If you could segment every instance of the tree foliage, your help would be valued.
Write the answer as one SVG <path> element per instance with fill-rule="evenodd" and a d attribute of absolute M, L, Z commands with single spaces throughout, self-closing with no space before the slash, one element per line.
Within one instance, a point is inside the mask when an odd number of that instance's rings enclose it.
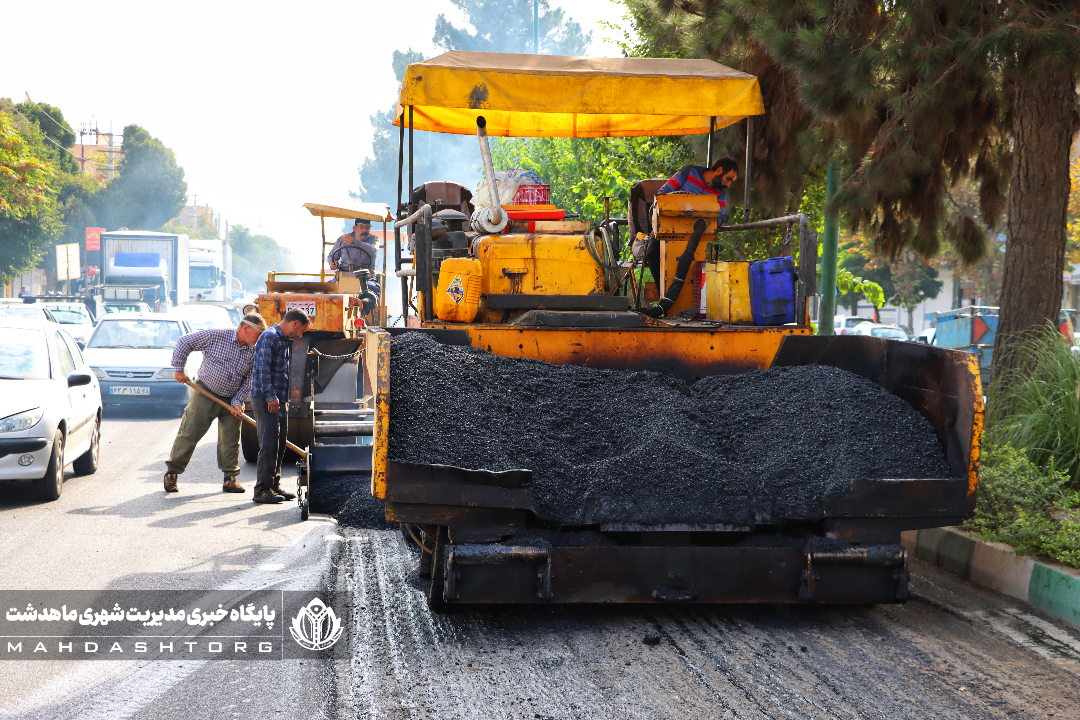
<path fill-rule="evenodd" d="M 271 237 L 256 232 L 243 225 L 234 225 L 230 231 L 230 239 L 233 251 L 233 263 L 232 274 L 240 280 L 247 292 L 265 286 L 269 270 L 288 271 L 291 265 L 281 251 L 279 244 Z"/>
<path fill-rule="evenodd" d="M 451 0 L 465 15 L 468 27 L 456 27 L 442 14 L 438 15 L 433 41 L 436 47 L 445 50 L 480 50 L 491 52 L 532 53 L 533 13 L 531 0 Z M 436 180 L 448 180 L 470 186 L 479 179 L 480 158 L 477 140 L 473 137 L 414 131 L 413 156 L 415 184 Z M 395 112 L 392 108 L 385 112 L 377 112 L 369 118 L 374 132 L 371 158 L 366 158 L 359 169 L 360 187 L 349 195 L 362 201 L 384 202 L 392 208 L 396 207 L 399 129 L 393 126 Z M 586 32 L 559 7 L 552 8 L 546 0 L 539 0 L 540 51 L 546 54 L 582 55 L 591 41 L 591 32 Z M 410 49 L 404 52 L 394 51 L 392 64 L 398 84 L 402 83 L 408 64 L 423 60 L 422 54 Z M 406 146 L 402 199 L 408 201 L 408 150 Z"/>
<path fill-rule="evenodd" d="M 122 148 L 123 156 L 119 165 L 119 176 L 109 184 L 99 203 L 99 216 L 110 230 L 121 225 L 132 229 L 146 229 L 158 227 L 176 216 L 186 204 L 187 190 L 183 169 L 177 165 L 174 154 L 158 139 L 151 136 L 144 128 L 133 124 L 124 128 Z"/>
<path fill-rule="evenodd" d="M 669 177 L 676 169 L 695 161 L 687 146 L 667 138 L 642 137 L 638 138 L 499 138 L 493 145 L 493 163 L 497 169 L 521 168 L 535 171 L 552 189 L 552 202 L 561 208 L 571 211 L 594 223 L 604 218 L 606 196 L 610 199 L 612 215 L 621 216 L 625 213 L 632 184 L 641 179 Z"/>
<path fill-rule="evenodd" d="M 456 27 L 441 13 L 436 20 L 433 43 L 438 47 L 450 50 L 457 50 L 530 54 L 534 52 L 533 0 L 451 0 L 452 4 L 462 11 L 475 31 Z M 579 24 L 571 21 L 560 7 L 552 8 L 547 0 L 539 0 L 538 9 L 539 54 L 581 54 L 591 41 L 591 32 L 584 32 Z"/>
<path fill-rule="evenodd" d="M 41 149 L 18 130 L 12 116 L 0 110 L 0 212 L 9 217 L 19 219 L 36 214 L 49 202 L 49 194 L 52 188 L 51 184 L 55 173 L 53 167 L 42 156 Z"/>
<path fill-rule="evenodd" d="M 0 283 L 5 283 L 36 264 L 63 230 L 62 218 L 56 201 L 59 179 L 52 153 L 46 149 L 44 139 L 36 125 L 20 116 L 7 112 L 5 107 L 0 106 Z"/>

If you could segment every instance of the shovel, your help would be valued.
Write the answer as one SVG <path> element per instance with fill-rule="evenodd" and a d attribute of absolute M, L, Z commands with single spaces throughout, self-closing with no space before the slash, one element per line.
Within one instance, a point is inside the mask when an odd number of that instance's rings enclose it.
<path fill-rule="evenodd" d="M 210 393 L 199 387 L 190 381 L 184 383 L 197 392 L 231 412 L 233 408 Z M 286 447 L 296 453 L 306 460 L 308 456 L 307 452 L 286 440 Z M 241 413 L 241 419 L 251 425 L 257 427 L 257 422 L 248 415 Z"/>

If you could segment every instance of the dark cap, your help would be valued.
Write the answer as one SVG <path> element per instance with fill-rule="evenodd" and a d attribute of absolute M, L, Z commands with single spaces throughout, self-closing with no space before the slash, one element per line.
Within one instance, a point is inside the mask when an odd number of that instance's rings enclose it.
<path fill-rule="evenodd" d="M 372 223 L 370 220 L 362 218 L 357 218 L 354 222 L 354 226 L 362 224 L 368 225 L 370 227 Z"/>

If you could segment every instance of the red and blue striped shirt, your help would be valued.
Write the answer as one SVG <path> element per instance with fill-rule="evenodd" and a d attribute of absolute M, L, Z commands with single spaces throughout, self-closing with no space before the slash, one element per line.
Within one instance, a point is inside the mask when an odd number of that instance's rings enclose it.
<path fill-rule="evenodd" d="M 727 189 L 716 190 L 703 179 L 703 173 L 707 171 L 707 167 L 688 165 L 682 168 L 674 175 L 657 191 L 658 195 L 681 193 L 696 194 L 700 195 L 709 194 L 716 196 L 721 210 L 721 224 L 726 216 L 726 199 Z"/>

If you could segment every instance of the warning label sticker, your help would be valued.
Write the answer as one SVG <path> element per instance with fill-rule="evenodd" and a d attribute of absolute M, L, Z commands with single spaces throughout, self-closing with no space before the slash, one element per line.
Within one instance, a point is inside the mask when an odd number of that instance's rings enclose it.
<path fill-rule="evenodd" d="M 461 275 L 459 274 L 454 276 L 454 277 L 446 291 L 446 294 L 453 300 L 455 304 L 460 304 L 464 297 L 464 290 Z"/>

